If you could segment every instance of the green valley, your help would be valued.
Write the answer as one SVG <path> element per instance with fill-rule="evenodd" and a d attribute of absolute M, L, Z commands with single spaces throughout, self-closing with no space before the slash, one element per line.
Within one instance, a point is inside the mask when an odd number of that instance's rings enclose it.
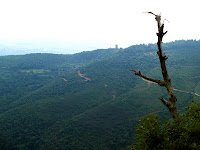
<path fill-rule="evenodd" d="M 136 45 L 123 49 L 103 49 L 79 53 L 71 55 L 51 54 L 33 54 L 10 56 L 0 56 L 0 148 L 14 150 L 38 150 L 42 149 L 55 150 L 73 150 L 77 149 L 86 150 L 90 149 L 103 150 L 118 150 L 127 149 L 133 142 L 135 133 L 135 128 L 138 123 L 139 118 L 147 115 L 151 113 L 156 113 L 164 118 L 171 117 L 166 107 L 158 100 L 162 96 L 167 99 L 167 94 L 164 88 L 162 88 L 155 84 L 149 83 L 134 75 L 129 69 L 139 69 L 144 73 L 149 76 L 162 79 L 159 63 L 156 52 L 157 50 L 156 44 L 150 44 L 148 45 Z M 167 66 L 172 83 L 178 100 L 177 102 L 179 112 L 185 111 L 185 104 L 193 98 L 199 98 L 200 90 L 200 41 L 188 40 L 190 41 L 177 41 L 169 43 L 163 43 L 163 49 L 168 57 Z"/>

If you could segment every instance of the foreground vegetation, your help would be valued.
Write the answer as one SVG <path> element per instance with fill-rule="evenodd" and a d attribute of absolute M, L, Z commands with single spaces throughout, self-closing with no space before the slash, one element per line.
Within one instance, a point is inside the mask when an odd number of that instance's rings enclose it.
<path fill-rule="evenodd" d="M 132 148 L 132 149 L 143 150 L 159 150 L 163 149 L 169 150 L 167 149 L 178 150 L 186 149 L 190 150 L 195 149 L 200 149 L 200 139 L 199 141 L 200 135 L 200 103 L 196 100 L 191 100 L 193 101 L 187 104 L 186 112 L 180 114 L 179 116 L 176 120 L 160 121 L 158 120 L 158 116 L 156 115 L 149 115 L 144 118 L 141 119 L 139 125 L 137 126 L 136 133 L 136 142 Z"/>

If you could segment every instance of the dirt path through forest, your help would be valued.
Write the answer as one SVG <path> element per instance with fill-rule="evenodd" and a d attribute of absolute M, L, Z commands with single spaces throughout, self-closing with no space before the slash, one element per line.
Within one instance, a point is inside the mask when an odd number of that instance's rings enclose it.
<path fill-rule="evenodd" d="M 173 88 L 174 91 L 178 91 L 181 92 L 195 95 L 200 97 L 200 95 L 196 93 L 188 91 L 181 90 Z M 150 81 L 147 80 L 143 78 L 141 79 L 145 81 L 148 83 L 148 87 L 146 88 L 145 89 L 145 90 L 149 88 L 151 83 L 156 84 L 157 84 L 157 83 Z"/>
<path fill-rule="evenodd" d="M 85 78 L 85 81 L 91 81 L 91 79 L 86 77 L 85 76 L 85 75 L 80 73 L 80 69 L 78 72 L 78 73 L 80 77 Z"/>

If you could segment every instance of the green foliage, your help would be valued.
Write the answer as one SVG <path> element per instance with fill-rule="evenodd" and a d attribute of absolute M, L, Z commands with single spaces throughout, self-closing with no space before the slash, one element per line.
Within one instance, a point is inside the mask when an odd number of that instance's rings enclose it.
<path fill-rule="evenodd" d="M 196 100 L 192 100 L 192 102 L 187 104 L 187 111 L 184 113 L 182 113 L 178 116 L 180 117 L 176 120 L 169 120 L 165 122 L 162 122 L 158 121 L 158 116 L 156 115 L 149 115 L 146 117 L 139 120 L 139 125 L 137 126 L 136 133 L 136 142 L 134 145 L 134 149 L 150 150 L 171 149 L 175 150 L 190 149 L 200 149 L 200 139 L 199 141 L 200 135 L 200 103 Z"/>

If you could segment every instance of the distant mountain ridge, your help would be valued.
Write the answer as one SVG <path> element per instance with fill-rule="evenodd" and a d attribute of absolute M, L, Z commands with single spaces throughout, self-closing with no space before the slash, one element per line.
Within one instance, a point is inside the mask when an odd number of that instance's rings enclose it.
<path fill-rule="evenodd" d="M 34 53 L 44 53 L 63 54 L 72 54 L 79 53 L 83 51 L 89 51 L 97 49 L 98 47 L 101 48 L 107 49 L 108 45 L 101 43 L 96 42 L 94 43 L 89 42 L 85 43 L 79 41 L 75 42 L 58 40 L 48 39 L 44 40 L 46 39 L 34 40 L 36 39 L 30 40 L 6 40 L 1 40 L 0 38 L 0 56 L 13 55 L 22 55 Z M 103 48 L 102 46 L 103 44 Z"/>
<path fill-rule="evenodd" d="M 32 54 L 13 56 L 0 56 L 0 147 L 6 149 L 48 149 L 52 150 L 69 149 L 103 149 L 108 150 L 125 149 L 134 141 L 134 130 L 139 118 L 145 116 L 150 113 L 157 113 L 163 117 L 168 117 L 169 113 L 159 100 L 160 96 L 167 98 L 166 90 L 154 84 L 149 84 L 133 74 L 129 69 L 139 69 L 144 73 L 150 76 L 162 79 L 159 61 L 156 53 L 157 49 L 156 44 L 150 44 L 148 45 L 136 45 L 123 49 L 101 49 L 93 51 L 83 52 L 71 55 L 51 54 Z M 187 93 L 176 91 L 178 107 L 179 111 L 184 111 L 185 103 L 189 101 L 193 98 L 199 98 L 194 93 L 200 94 L 200 80 L 199 76 L 200 72 L 200 41 L 188 40 L 190 41 L 177 41 L 169 43 L 163 43 L 163 49 L 168 57 L 167 64 L 168 71 L 174 88 L 184 91 L 189 91 L 192 93 Z"/>

